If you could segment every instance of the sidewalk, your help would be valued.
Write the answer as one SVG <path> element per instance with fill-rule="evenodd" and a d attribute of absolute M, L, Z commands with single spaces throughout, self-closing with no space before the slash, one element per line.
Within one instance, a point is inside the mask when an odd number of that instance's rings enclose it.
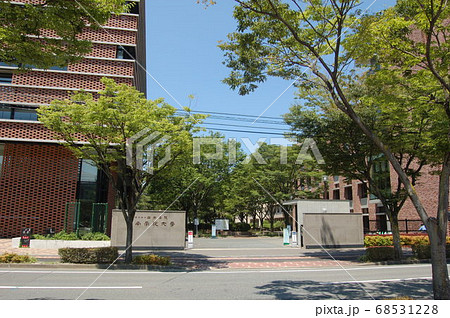
<path fill-rule="evenodd" d="M 11 239 L 0 239 L 0 254 L 7 253 L 15 253 L 21 255 L 28 255 L 36 258 L 43 259 L 55 259 L 55 258 L 59 259 L 58 252 L 58 250 L 54 249 L 42 249 L 20 248 L 12 248 L 11 241 Z"/>
<path fill-rule="evenodd" d="M 236 238 L 214 239 L 203 238 L 194 240 L 194 248 L 183 250 L 147 250 L 133 249 L 133 255 L 153 253 L 171 258 L 174 265 L 185 268 L 206 270 L 211 269 L 253 269 L 308 268 L 329 267 L 359 265 L 358 258 L 363 253 L 365 249 L 331 249 L 327 251 L 315 249 L 308 250 L 289 246 L 283 246 L 280 238 Z M 39 249 L 11 248 L 11 239 L 0 239 L 0 254 L 9 253 L 26 254 L 37 258 L 39 263 L 59 262 L 58 250 L 54 249 Z"/>

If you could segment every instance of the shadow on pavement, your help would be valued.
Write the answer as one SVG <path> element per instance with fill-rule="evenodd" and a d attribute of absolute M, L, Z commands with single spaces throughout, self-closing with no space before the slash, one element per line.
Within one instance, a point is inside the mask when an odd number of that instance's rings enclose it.
<path fill-rule="evenodd" d="M 379 300 L 396 297 L 407 296 L 417 300 L 432 299 L 432 286 L 431 281 L 427 280 L 392 282 L 366 283 L 362 284 L 354 283 L 337 284 L 327 283 L 321 284 L 315 281 L 303 280 L 296 281 L 290 280 L 278 280 L 262 286 L 255 287 L 260 290 L 257 294 L 274 296 L 272 297 L 277 300 L 321 300 L 325 299 L 350 300 L 369 300 L 373 298 Z"/>
<path fill-rule="evenodd" d="M 325 250 L 327 251 L 321 250 L 307 250 L 309 249 L 303 250 L 303 255 L 306 256 L 320 259 L 333 260 L 333 259 L 340 261 L 347 261 L 351 262 L 360 263 L 359 258 L 365 254 L 365 249 L 360 248 L 356 249 L 347 249 L 343 250 L 339 249 L 332 249 L 330 248 Z M 331 258 L 329 254 L 331 254 Z"/>
<path fill-rule="evenodd" d="M 184 271 L 199 271 L 208 270 L 212 268 L 217 269 L 224 268 L 228 267 L 229 262 L 225 260 L 215 260 L 206 256 L 202 254 L 197 254 L 187 253 L 180 251 L 137 251 L 133 252 L 133 256 L 149 254 L 154 254 L 159 256 L 170 257 L 173 264 L 172 266 L 146 266 L 119 264 L 119 266 L 111 266 L 108 270 L 123 269 L 125 266 L 127 270 L 128 269 L 167 270 L 171 271 L 175 270 Z M 99 266 L 100 269 L 106 266 Z"/>

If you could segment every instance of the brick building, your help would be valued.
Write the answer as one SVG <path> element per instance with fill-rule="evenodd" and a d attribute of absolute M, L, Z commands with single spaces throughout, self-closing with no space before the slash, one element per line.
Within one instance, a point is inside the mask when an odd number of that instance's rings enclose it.
<path fill-rule="evenodd" d="M 66 98 L 72 93 L 80 89 L 94 93 L 102 89 L 101 77 L 111 77 L 117 82 L 135 86 L 144 93 L 146 89 L 145 58 L 145 1 L 133 0 L 136 4 L 130 13 L 112 16 L 106 25 L 97 30 L 86 28 L 79 37 L 92 41 L 92 51 L 79 62 L 63 68 L 33 69 L 25 73 L 16 73 L 17 67 L 0 62 L 0 237 L 9 237 L 18 236 L 22 228 L 31 227 L 35 233 L 45 234 L 51 227 L 57 232 L 63 230 L 66 206 L 69 202 L 82 201 L 81 220 L 84 226 L 89 227 L 92 202 L 108 202 L 111 210 L 114 202 L 114 196 L 104 175 L 87 161 L 77 159 L 65 148 L 58 144 L 57 138 L 41 124 L 37 121 L 36 108 L 53 100 Z M 38 3 L 44 0 L 17 0 L 21 3 Z M 45 36 L 52 37 L 51 31 Z"/>
<path fill-rule="evenodd" d="M 346 181 L 345 178 L 338 176 L 332 176 L 327 179 L 325 196 L 327 199 L 342 200 L 350 200 L 351 212 L 363 214 L 364 233 L 385 232 L 389 232 L 391 229 L 385 209 L 381 201 L 374 195 L 370 193 L 366 184 L 357 180 Z M 439 176 L 432 172 L 436 170 L 428 166 L 424 166 L 421 171 L 421 175 L 416 182 L 415 188 L 421 201 L 429 216 L 436 216 L 437 212 L 438 204 Z M 410 199 L 408 198 L 399 213 L 399 221 L 400 231 L 404 233 L 416 232 L 422 223 L 419 216 Z M 384 168 L 389 170 L 389 179 L 386 185 L 393 189 L 397 188 L 398 180 L 398 176 L 391 166 L 386 162 Z"/>

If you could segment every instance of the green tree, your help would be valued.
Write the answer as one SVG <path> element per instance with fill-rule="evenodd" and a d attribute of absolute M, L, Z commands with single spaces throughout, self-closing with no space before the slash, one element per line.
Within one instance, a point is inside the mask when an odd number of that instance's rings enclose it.
<path fill-rule="evenodd" d="M 166 167 L 184 150 L 183 144 L 189 143 L 195 125 L 205 116 L 195 115 L 175 116 L 176 109 L 160 100 L 150 101 L 135 89 L 124 84 L 118 85 L 111 79 L 103 78 L 102 82 L 106 88 L 100 92 L 97 100 L 90 94 L 81 92 L 72 96 L 71 100 L 55 100 L 48 106 L 41 106 L 38 111 L 40 120 L 48 128 L 53 131 L 65 142 L 61 143 L 67 147 L 78 157 L 92 160 L 108 177 L 116 193 L 127 227 L 125 260 L 130 263 L 132 259 L 133 225 L 136 208 L 140 198 L 155 176 Z M 158 147 L 153 147 L 154 159 L 146 158 L 143 169 L 127 160 L 127 154 L 131 149 L 127 142 L 137 134 L 144 131 L 146 135 L 157 134 L 170 137 L 166 142 Z M 163 158 L 169 146 L 171 150 L 171 160 L 162 167 L 154 167 L 152 172 L 150 168 L 153 162 L 159 162 L 158 158 Z M 133 151 L 133 162 L 136 162 L 137 153 Z"/>
<path fill-rule="evenodd" d="M 361 35 L 377 26 L 367 21 L 359 22 L 358 0 L 303 1 L 259 0 L 235 0 L 237 5 L 233 14 L 238 23 L 236 32 L 229 34 L 229 41 L 219 45 L 226 53 L 226 65 L 232 69 L 231 74 L 225 81 L 232 89 L 238 89 L 240 94 L 246 94 L 256 89 L 258 83 L 265 81 L 268 76 L 275 76 L 296 81 L 296 85 L 301 89 L 323 89 L 337 108 L 348 116 L 377 147 L 390 163 L 401 181 L 421 219 L 427 227 L 432 248 L 433 290 L 435 299 L 450 299 L 449 279 L 445 256 L 445 237 L 447 232 L 449 196 L 450 156 L 448 141 L 450 132 L 449 125 L 441 126 L 440 134 L 447 137 L 445 147 L 441 148 L 442 144 L 436 144 L 433 153 L 441 165 L 440 174 L 438 218 L 430 217 L 417 194 L 407 173 L 382 138 L 373 131 L 356 112 L 352 103 L 346 94 L 343 85 L 356 59 L 361 57 L 356 53 L 365 46 L 363 41 L 371 37 L 362 37 L 352 42 L 350 35 L 357 32 Z M 385 44 L 386 52 L 379 52 L 382 56 L 386 54 L 389 58 L 383 60 L 384 66 L 405 68 L 412 72 L 421 66 L 421 73 L 433 83 L 438 83 L 439 90 L 431 97 L 437 99 L 435 103 L 436 113 L 444 114 L 447 121 L 450 117 L 449 103 L 450 85 L 448 74 L 448 41 L 444 40 L 448 34 L 449 7 L 447 0 L 400 0 L 395 8 L 388 10 L 379 24 L 380 35 L 374 39 Z M 414 30 L 425 35 L 423 41 L 414 41 L 409 34 Z"/>
<path fill-rule="evenodd" d="M 112 13 L 118 14 L 128 10 L 129 5 L 125 5 L 125 0 L 53 0 L 51 1 L 41 1 L 35 4 L 26 4 L 20 5 L 11 1 L 0 1 L 0 40 L 2 44 L 0 48 L 0 61 L 14 65 L 18 65 L 22 68 L 36 67 L 46 69 L 52 66 L 63 66 L 77 61 L 90 52 L 91 43 L 78 37 L 85 27 L 98 28 L 107 21 Z"/>
<path fill-rule="evenodd" d="M 421 204 L 413 188 L 407 190 L 414 193 L 410 197 L 427 229 L 430 238 L 433 275 L 433 288 L 436 299 L 450 299 L 450 289 L 445 250 L 448 221 L 449 194 L 450 158 L 450 85 L 449 68 L 450 44 L 446 40 L 450 33 L 450 7 L 447 0 L 432 0 L 401 0 L 393 7 L 386 10 L 381 14 L 365 20 L 355 37 L 350 40 L 348 44 L 357 43 L 360 50 L 355 52 L 356 60 L 364 66 L 376 62 L 378 70 L 370 78 L 373 95 L 371 99 L 381 105 L 383 113 L 390 114 L 390 125 L 398 124 L 406 120 L 417 124 L 411 127 L 410 141 L 405 141 L 412 145 L 415 139 L 413 134 L 421 133 L 419 158 L 427 163 L 435 166 L 440 179 L 439 188 L 437 217 L 431 217 Z M 429 129 L 422 132 L 419 128 L 424 121 Z M 372 61 L 367 61 L 368 56 Z"/>
<path fill-rule="evenodd" d="M 340 175 L 350 180 L 360 180 L 363 184 L 367 181 L 369 192 L 374 195 L 382 202 L 392 226 L 393 240 L 396 259 L 401 259 L 402 255 L 398 217 L 400 211 L 408 197 L 399 179 L 396 187 L 391 186 L 391 178 L 389 166 L 384 156 L 380 155 L 380 151 L 345 114 L 338 110 L 322 91 L 309 92 L 300 96 L 304 101 L 304 105 L 293 106 L 285 117 L 286 122 L 291 125 L 292 129 L 301 139 L 308 138 L 313 138 L 321 151 L 325 162 L 321 168 L 329 175 Z M 429 116 L 428 112 L 423 112 L 421 117 L 413 121 L 406 116 L 402 116 L 403 120 L 393 125 L 390 120 L 391 114 L 384 113 L 381 107 L 377 106 L 381 101 L 386 106 L 382 98 L 386 98 L 385 94 L 373 92 L 373 88 L 369 88 L 363 78 L 357 81 L 352 81 L 346 88 L 346 94 L 351 100 L 358 114 L 370 129 L 389 142 L 390 149 L 408 175 L 414 185 L 425 162 L 417 157 L 423 150 L 423 144 L 427 139 L 427 133 L 433 129 L 426 120 Z M 383 83 L 378 82 L 375 86 L 378 90 Z M 397 93 L 389 90 L 390 94 Z"/>
<path fill-rule="evenodd" d="M 157 176 L 152 184 L 148 189 L 142 205 L 153 209 L 160 208 L 165 205 L 170 204 L 176 194 L 188 189 L 184 193 L 174 205 L 174 207 L 186 211 L 186 224 L 193 221 L 193 219 L 202 217 L 203 222 L 210 223 L 215 219 L 222 210 L 224 198 L 231 171 L 236 164 L 234 160 L 230 161 L 229 152 L 230 147 L 233 149 L 235 144 L 225 140 L 224 137 L 217 133 L 212 133 L 202 137 L 196 137 L 188 143 L 185 143 L 185 148 L 182 155 L 175 159 L 174 163 L 168 168 Z M 207 142 L 201 146 L 200 151 L 196 158 L 193 149 L 193 144 L 201 140 Z M 216 145 L 223 150 L 221 158 L 213 158 L 210 156 L 215 154 L 217 149 Z M 242 161 L 242 155 L 240 149 L 236 148 L 236 162 Z M 236 147 L 240 147 L 237 143 Z"/>
<path fill-rule="evenodd" d="M 311 158 L 304 158 L 300 164 L 301 147 L 297 145 L 291 146 L 270 145 L 262 142 L 257 150 L 243 162 L 235 168 L 232 175 L 233 187 L 227 202 L 229 208 L 239 213 L 248 213 L 253 216 L 257 216 L 260 221 L 259 227 L 262 231 L 264 219 L 269 219 L 270 229 L 273 230 L 274 216 L 278 209 L 278 203 L 295 198 L 319 198 L 319 184 L 323 174 L 315 160 Z M 291 216 L 285 213 L 285 222 L 289 223 Z"/>

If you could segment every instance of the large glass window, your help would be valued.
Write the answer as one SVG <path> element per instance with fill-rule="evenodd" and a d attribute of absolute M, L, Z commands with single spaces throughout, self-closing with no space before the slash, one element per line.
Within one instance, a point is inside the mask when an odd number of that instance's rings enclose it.
<path fill-rule="evenodd" d="M 20 120 L 38 121 L 38 117 L 35 109 L 25 109 L 15 108 L 14 111 L 13 115 L 13 119 Z"/>
<path fill-rule="evenodd" d="M 81 227 L 91 227 L 92 207 L 94 203 L 102 203 L 107 202 L 108 181 L 104 173 L 96 167 L 94 163 L 90 160 L 84 159 L 80 160 L 79 173 L 79 178 L 77 192 L 77 199 L 80 203 L 80 211 L 81 215 L 80 222 Z"/>
<path fill-rule="evenodd" d="M 4 104 L 0 104 L 0 119 L 9 119 L 22 120 L 37 121 L 38 119 L 36 109 L 28 108 L 22 108 L 14 105 Z"/>

